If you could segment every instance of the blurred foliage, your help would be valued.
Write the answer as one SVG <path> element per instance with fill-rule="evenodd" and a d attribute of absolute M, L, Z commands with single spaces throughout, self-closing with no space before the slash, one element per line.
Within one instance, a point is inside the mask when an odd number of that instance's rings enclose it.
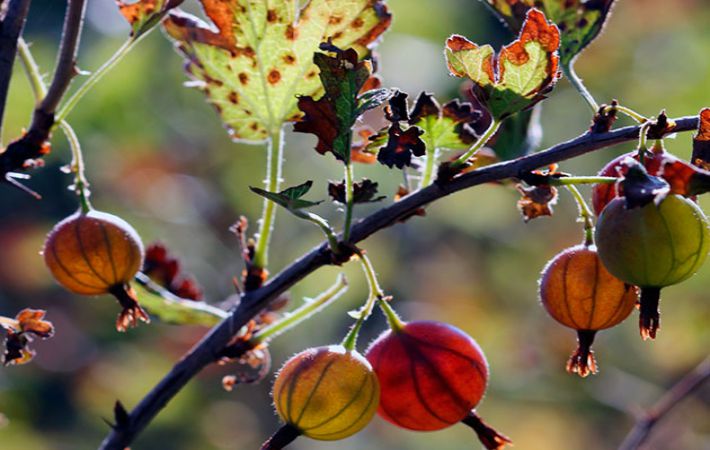
<path fill-rule="evenodd" d="M 708 294 L 710 263 L 689 281 L 663 291 L 663 327 L 656 342 L 641 342 L 635 317 L 600 335 L 595 346 L 601 373 L 584 380 L 564 373 L 564 364 L 575 343 L 574 334 L 547 317 L 537 300 L 537 276 L 546 261 L 559 251 L 583 239 L 573 200 L 563 192 L 554 216 L 523 224 L 515 207 L 518 195 L 510 185 L 487 185 L 451 196 L 429 207 L 426 216 L 389 229 L 363 242 L 398 310 L 408 319 L 436 319 L 450 322 L 471 334 L 485 350 L 491 367 L 491 386 L 478 412 L 524 449 L 608 449 L 617 446 L 634 421 L 630 412 L 655 400 L 670 383 L 707 354 L 710 342 Z M 146 243 L 156 240 L 166 243 L 204 287 L 207 300 L 218 302 L 233 293 L 231 277 L 241 271 L 237 242 L 228 228 L 241 213 L 255 221 L 262 201 L 247 188 L 262 182 L 265 153 L 261 147 L 231 144 L 216 115 L 197 91 L 183 88 L 182 62 L 161 32 L 154 32 L 86 97 L 69 118 L 82 141 L 96 208 L 119 215 L 136 227 Z M 45 197 L 40 202 L 0 185 L 0 314 L 13 315 L 23 307 L 44 308 L 57 329 L 54 339 L 34 343 L 38 354 L 30 365 L 0 369 L 0 447 L 4 450 L 95 449 L 103 436 L 116 398 L 131 408 L 173 364 L 207 329 L 154 323 L 120 335 L 112 328 L 117 308 L 109 298 L 86 299 L 71 295 L 54 284 L 38 253 L 45 234 L 55 222 L 74 211 L 77 202 L 66 188 L 71 179 L 57 170 L 71 159 L 65 140 L 57 133 L 45 168 L 35 171 L 29 184 Z M 671 117 L 694 114 L 708 105 L 710 7 L 705 0 L 619 0 L 604 33 L 580 58 L 575 68 L 600 103 L 614 98 L 649 116 L 665 108 Z M 510 40 L 510 34 L 482 3 L 472 0 L 389 0 L 395 20 L 379 49 L 383 83 L 414 94 L 426 88 L 444 102 L 458 94 L 459 81 L 447 75 L 442 49 L 445 39 L 454 32 L 497 47 Z M 219 381 L 235 367 L 209 367 L 168 405 L 132 448 L 184 450 L 254 449 L 278 426 L 269 395 L 271 380 L 225 392 Z M 458 449 L 475 446 L 473 433 L 461 425 L 436 433 L 406 433 L 376 418 L 364 432 L 337 444 L 298 440 L 293 449 Z M 339 303 L 319 314 L 317 326 L 299 327 L 271 344 L 276 367 L 299 349 L 340 341 L 351 321 L 345 312 L 365 300 L 366 286 L 357 264 L 345 267 L 352 287 Z M 100 66 L 130 31 L 111 0 L 91 1 L 78 65 L 87 71 Z M 543 147 L 576 136 L 589 126 L 589 109 L 563 78 L 542 108 Z M 690 398 L 658 427 L 651 449 L 699 449 L 708 447 L 708 403 Z M 314 154 L 315 137 L 288 133 L 285 176 L 288 183 L 314 178 L 313 197 L 326 198 L 327 179 L 339 179 L 341 167 L 332 159 Z M 63 1 L 33 1 L 26 35 L 44 72 L 51 73 L 63 12 Z M 321 240 L 317 228 L 279 211 L 270 267 L 273 274 Z M 21 67 L 16 64 L 4 133 L 7 141 L 27 125 L 33 101 Z M 630 143 L 562 163 L 561 170 L 591 175 L 613 157 L 634 147 Z M 327 267 L 297 284 L 291 297 L 313 296 L 331 283 L 339 269 Z M 380 193 L 392 195 L 401 180 L 385 167 L 357 167 L 357 174 L 380 182 Z M 692 137 L 686 133 L 666 141 L 670 151 L 687 159 Z M 363 329 L 362 346 L 386 325 L 378 313 Z M 324 203 L 313 210 L 339 224 L 342 215 L 332 203 Z M 379 206 L 365 204 L 356 210 L 361 217 Z M 701 204 L 707 212 L 710 202 L 702 197 Z M 193 1 L 185 7 L 199 13 Z"/>

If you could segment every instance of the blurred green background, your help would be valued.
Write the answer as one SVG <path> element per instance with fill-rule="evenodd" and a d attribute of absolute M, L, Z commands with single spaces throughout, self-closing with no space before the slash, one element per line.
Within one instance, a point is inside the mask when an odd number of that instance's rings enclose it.
<path fill-rule="evenodd" d="M 546 260 L 583 239 L 573 200 L 563 191 L 554 216 L 523 224 L 515 205 L 518 196 L 512 186 L 486 185 L 446 198 L 427 209 L 427 216 L 387 229 L 363 242 L 397 308 L 406 319 L 435 319 L 452 323 L 472 335 L 486 351 L 492 375 L 488 392 L 478 411 L 488 422 L 512 438 L 519 449 L 615 449 L 634 422 L 632 413 L 656 400 L 672 382 L 708 354 L 710 263 L 689 281 L 663 291 L 663 327 L 656 342 L 640 341 L 635 315 L 616 328 L 599 334 L 595 345 L 601 373 L 584 380 L 564 373 L 564 363 L 575 345 L 575 334 L 549 318 L 537 302 L 537 277 Z M 251 219 L 253 232 L 262 202 L 247 189 L 262 182 L 265 154 L 261 147 L 232 144 L 200 92 L 185 87 L 181 60 L 161 32 L 154 32 L 92 91 L 69 118 L 82 141 L 96 208 L 122 216 L 136 227 L 146 243 L 158 240 L 166 243 L 203 285 L 208 300 L 216 303 L 233 293 L 231 277 L 241 271 L 237 242 L 227 228 L 241 213 Z M 119 335 L 113 328 L 117 305 L 109 298 L 87 299 L 65 292 L 53 282 L 38 253 L 48 230 L 77 207 L 60 167 L 71 160 L 65 139 L 57 132 L 45 168 L 35 171 L 29 185 L 45 197 L 41 202 L 6 186 L 0 186 L 0 314 L 13 315 L 23 307 L 45 308 L 56 327 L 55 338 L 34 344 L 39 356 L 26 366 L 0 368 L 0 448 L 4 450 L 95 449 L 107 430 L 116 398 L 131 408 L 207 329 L 153 323 Z M 665 108 L 671 117 L 695 114 L 710 103 L 710 4 L 705 0 L 619 0 L 604 34 L 578 59 L 577 70 L 599 102 L 617 99 L 648 116 Z M 480 2 L 474 0 L 389 0 L 395 20 L 379 48 L 383 84 L 398 87 L 414 96 L 423 88 L 445 101 L 457 95 L 460 81 L 447 75 L 442 50 L 447 35 L 458 32 L 479 43 L 506 44 L 511 36 Z M 212 366 L 186 387 L 136 442 L 132 449 L 254 449 L 279 426 L 268 396 L 273 378 L 226 393 L 220 379 L 239 368 Z M 349 293 L 311 322 L 276 340 L 271 347 L 275 367 L 302 348 L 338 342 L 351 322 L 345 311 L 358 307 L 366 296 L 366 283 L 356 263 L 343 268 L 324 268 L 292 288 L 293 305 L 327 287 L 342 269 L 351 281 Z M 299 439 L 292 449 L 459 449 L 480 447 L 471 431 L 462 425 L 431 434 L 402 431 L 377 418 L 364 432 L 336 444 Z M 658 426 L 648 449 L 710 449 L 710 390 L 706 387 Z M 129 30 L 111 0 L 92 0 L 78 63 L 83 70 L 94 70 L 119 46 Z M 564 79 L 542 107 L 543 147 L 577 136 L 589 126 L 589 109 Z M 313 136 L 291 134 L 289 125 L 285 177 L 289 184 L 315 179 L 313 198 L 325 198 L 327 179 L 339 179 L 341 167 L 333 158 L 316 155 Z M 45 74 L 52 71 L 65 2 L 33 1 L 26 36 Z M 317 228 L 279 211 L 270 265 L 273 274 L 322 240 Z M 34 99 L 18 63 L 6 115 L 5 143 L 27 126 Z M 630 143 L 562 163 L 563 171 L 592 175 L 609 159 L 634 147 Z M 382 166 L 357 166 L 357 175 L 377 180 L 390 201 L 402 176 Z M 666 140 L 668 149 L 682 158 L 690 156 L 690 133 Z M 360 341 L 361 349 L 386 326 L 378 312 L 367 324 Z M 324 203 L 315 210 L 340 225 L 342 215 L 332 203 Z M 361 217 L 380 205 L 358 206 Z M 199 12 L 195 2 L 187 1 L 186 8 Z M 700 202 L 707 212 L 710 201 L 704 197 Z"/>

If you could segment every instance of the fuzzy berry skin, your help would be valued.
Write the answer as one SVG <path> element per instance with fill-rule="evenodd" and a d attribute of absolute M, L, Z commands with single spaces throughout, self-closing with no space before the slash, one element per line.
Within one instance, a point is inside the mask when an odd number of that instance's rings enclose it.
<path fill-rule="evenodd" d="M 368 424 L 376 412 L 380 394 L 379 382 L 369 362 L 361 355 L 355 351 L 347 351 L 343 346 L 328 346 L 304 350 L 288 360 L 278 373 L 272 392 L 275 407 L 282 420 L 294 427 L 303 435 L 318 440 L 336 440 L 345 438 L 358 432 Z"/>
<path fill-rule="evenodd" d="M 598 221 L 595 237 L 600 258 L 610 272 L 625 282 L 642 287 L 655 287 L 660 288 L 678 283 L 692 276 L 702 265 L 710 248 L 710 224 L 700 208 L 690 200 L 677 195 L 668 195 L 658 206 L 652 202 L 642 207 L 627 209 L 625 199 L 617 198 L 607 205 Z"/>
<path fill-rule="evenodd" d="M 448 324 L 430 321 L 407 322 L 399 331 L 387 330 L 372 343 L 366 354 L 380 381 L 381 394 L 378 412 L 383 418 L 394 424 L 407 429 L 421 431 L 432 431 L 442 429 L 461 421 L 477 405 L 484 395 L 488 378 L 488 366 L 484 355 L 476 342 L 462 331 Z"/>
<path fill-rule="evenodd" d="M 608 203 L 618 197 L 618 191 L 616 183 L 601 183 L 595 185 L 592 189 L 592 204 L 595 214 L 599 216 Z M 614 177 L 624 176 L 628 171 L 628 167 L 622 164 L 625 159 L 630 157 L 637 161 L 639 160 L 638 151 L 634 151 L 622 155 L 614 159 L 601 169 L 597 176 Z M 648 152 L 644 157 L 644 166 L 649 175 L 656 176 L 660 170 L 662 164 L 666 155 L 664 152 Z"/>
<path fill-rule="evenodd" d="M 43 250 L 44 260 L 57 282 L 70 291 L 82 295 L 96 295 L 108 293 L 114 288 L 128 284 L 141 267 L 144 253 L 140 238 L 132 226 L 117 216 L 93 210 L 87 213 L 77 212 L 58 223 L 47 236 Z"/>
<path fill-rule="evenodd" d="M 579 245 L 564 250 L 548 262 L 541 275 L 539 292 L 541 303 L 551 317 L 567 327 L 577 330 L 600 330 L 614 326 L 628 317 L 635 307 L 638 295 L 635 287 L 628 285 L 608 272 L 599 258 L 594 246 Z"/>

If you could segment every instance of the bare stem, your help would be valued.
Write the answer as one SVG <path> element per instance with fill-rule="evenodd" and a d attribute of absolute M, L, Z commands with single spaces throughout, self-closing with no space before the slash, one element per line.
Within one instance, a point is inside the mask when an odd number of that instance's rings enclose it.
<path fill-rule="evenodd" d="M 626 437 L 620 446 L 618 450 L 634 450 L 639 449 L 644 442 L 648 439 L 655 425 L 666 416 L 669 414 L 672 409 L 710 378 L 710 357 L 702 361 L 701 363 L 688 373 L 666 392 L 661 399 L 636 421 L 635 425 Z"/>
<path fill-rule="evenodd" d="M 295 261 L 258 289 L 244 293 L 236 310 L 226 319 L 216 326 L 181 359 L 130 413 L 123 426 L 113 429 L 100 446 L 101 450 L 124 450 L 183 387 L 206 366 L 215 362 L 220 353 L 246 323 L 259 313 L 281 294 L 302 279 L 316 270 L 333 262 L 328 243 L 324 242 Z M 463 174 L 443 183 L 435 183 L 396 202 L 379 210 L 354 224 L 351 231 L 351 243 L 357 243 L 408 216 L 421 207 L 459 191 L 486 183 L 519 176 L 524 173 L 603 148 L 638 139 L 640 126 L 631 126 L 604 133 L 585 133 L 571 140 L 525 157 L 488 166 Z M 698 128 L 698 116 L 673 119 L 676 124 L 674 132 L 693 131 Z"/>
<path fill-rule="evenodd" d="M 493 120 L 487 129 L 472 146 L 472 147 L 452 163 L 452 167 L 461 167 L 468 162 L 469 159 L 481 148 L 486 144 L 499 128 L 501 124 L 499 121 Z"/>

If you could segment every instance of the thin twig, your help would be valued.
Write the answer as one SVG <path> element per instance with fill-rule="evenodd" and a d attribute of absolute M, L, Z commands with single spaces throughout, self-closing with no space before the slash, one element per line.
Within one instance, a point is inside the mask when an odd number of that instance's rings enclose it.
<path fill-rule="evenodd" d="M 131 412 L 125 426 L 114 428 L 101 445 L 100 450 L 124 450 L 178 392 L 198 373 L 206 366 L 216 361 L 221 351 L 232 339 L 237 332 L 281 294 L 305 277 L 321 267 L 332 263 L 333 259 L 327 242 L 323 242 L 287 267 L 260 288 L 243 294 L 240 304 L 230 317 L 216 326 L 180 360 Z M 639 126 L 630 126 L 606 133 L 596 134 L 586 133 L 576 138 L 531 155 L 514 160 L 500 163 L 469 172 L 444 183 L 434 183 L 428 187 L 414 193 L 393 204 L 383 208 L 353 225 L 350 242 L 355 244 L 408 216 L 427 204 L 461 190 L 489 182 L 518 177 L 532 170 L 616 144 L 636 140 L 639 134 Z M 676 124 L 673 132 L 696 130 L 698 126 L 698 116 L 673 119 Z"/>
<path fill-rule="evenodd" d="M 15 58 L 17 50 L 17 43 L 25 24 L 31 1 L 29 0 L 10 0 L 6 7 L 6 12 L 0 24 L 0 135 L 1 137 L 4 112 Z"/>
<path fill-rule="evenodd" d="M 662 419 L 677 405 L 710 378 L 710 357 L 708 357 L 676 383 L 669 391 L 665 393 L 661 399 L 642 416 L 638 419 L 636 423 L 624 440 L 618 450 L 637 450 L 647 440 L 656 424 Z"/>
<path fill-rule="evenodd" d="M 47 94 L 35 109 L 29 129 L 25 135 L 10 144 L 0 156 L 0 176 L 4 177 L 9 172 L 25 169 L 27 160 L 35 159 L 42 156 L 45 143 L 49 138 L 52 129 L 55 124 L 54 115 L 59 102 L 66 91 L 72 78 L 77 74 L 76 59 L 86 6 L 86 0 L 68 0 L 61 42 L 57 59 L 57 65 Z"/>

